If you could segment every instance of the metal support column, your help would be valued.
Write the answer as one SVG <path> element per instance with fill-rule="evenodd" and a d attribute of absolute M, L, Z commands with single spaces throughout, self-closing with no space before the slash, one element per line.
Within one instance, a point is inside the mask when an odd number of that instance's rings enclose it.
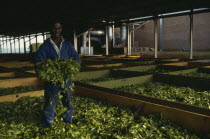
<path fill-rule="evenodd" d="M 158 36 L 157 23 L 157 19 L 154 19 L 154 48 L 155 54 L 154 52 L 155 56 L 153 57 L 157 58 L 157 54 L 158 44 Z"/>
<path fill-rule="evenodd" d="M 2 46 L 2 53 L 5 53 L 5 38 L 6 37 L 2 36 L 2 43 L 3 41 Z"/>
<path fill-rule="evenodd" d="M 29 35 L 29 45 L 31 45 L 31 35 L 29 33 L 28 37 Z"/>
<path fill-rule="evenodd" d="M 134 45 L 135 41 L 134 39 L 135 39 L 134 35 L 135 37 L 135 29 L 134 31 L 135 25 L 133 24 L 132 39 L 132 44 L 133 48 L 135 44 Z"/>
<path fill-rule="evenodd" d="M 43 43 L 45 41 L 45 37 L 44 34 L 45 36 L 44 32 L 42 33 L 43 39 Z"/>
<path fill-rule="evenodd" d="M 7 43 L 8 39 L 7 41 L 7 35 L 6 38 L 6 52 L 9 53 L 8 46 L 8 41 Z"/>
<path fill-rule="evenodd" d="M 74 47 L 77 52 L 78 52 L 77 44 L 77 40 L 76 31 L 74 29 Z"/>
<path fill-rule="evenodd" d="M 114 33 L 115 29 L 114 23 L 113 21 L 112 30 L 112 38 L 113 42 L 112 40 L 113 44 L 112 43 L 113 47 L 112 45 L 113 49 L 115 45 L 115 37 Z"/>
<path fill-rule="evenodd" d="M 29 52 L 32 53 L 32 48 L 33 50 L 31 43 L 31 37 L 30 32 L 28 36 L 29 40 Z"/>
<path fill-rule="evenodd" d="M 162 47 L 163 43 L 162 45 L 163 40 L 163 36 L 162 38 L 163 32 L 163 19 L 162 18 L 158 19 L 160 20 L 160 27 L 159 31 L 160 29 L 159 36 L 160 34 L 159 39 L 159 48 L 161 52 L 163 49 L 163 45 Z"/>
<path fill-rule="evenodd" d="M 11 36 L 9 42 L 10 40 L 10 53 L 12 54 L 13 53 L 12 48 Z"/>
<path fill-rule="evenodd" d="M 5 45 L 6 43 L 4 35 L 2 39 L 3 41 L 3 48 L 2 46 L 3 50 L 3 51 L 1 52 L 6 53 Z"/>
<path fill-rule="evenodd" d="M 106 55 L 109 55 L 109 46 L 108 33 L 108 25 L 106 28 Z"/>
<path fill-rule="evenodd" d="M 20 36 L 18 36 L 18 40 L 19 50 L 19 55 L 21 53 L 20 46 L 21 48 L 20 43 Z"/>
<path fill-rule="evenodd" d="M 4 51 L 4 38 L 2 34 L 1 39 L 1 52 L 3 55 Z"/>
<path fill-rule="evenodd" d="M 91 40 L 90 36 L 91 38 L 90 33 L 91 31 L 89 29 L 88 34 L 88 51 L 89 49 L 88 53 L 90 56 L 91 52 Z"/>
<path fill-rule="evenodd" d="M 14 39 L 14 53 L 16 53 L 16 47 L 15 36 Z"/>
<path fill-rule="evenodd" d="M 6 35 L 4 38 L 4 53 L 7 53 L 7 46 L 6 39 Z"/>
<path fill-rule="evenodd" d="M 189 41 L 190 45 L 190 57 L 188 58 L 193 59 L 193 14 L 188 15 L 190 16 L 190 43 Z"/>
<path fill-rule="evenodd" d="M 26 54 L 26 45 L 25 36 L 23 36 L 24 44 L 24 54 Z"/>
<path fill-rule="evenodd" d="M 76 32 L 76 26 L 74 26 L 74 47 L 77 52 L 78 52 L 77 37 Z"/>
<path fill-rule="evenodd" d="M 2 40 L 2 36 L 0 36 L 0 54 L 2 54 L 2 43 L 3 45 Z"/>
<path fill-rule="evenodd" d="M 38 36 L 36 32 L 35 36 L 36 40 L 36 52 L 38 48 L 38 43 L 37 36 Z"/>
<path fill-rule="evenodd" d="M 5 39 L 3 35 L 2 36 L 2 53 L 5 53 Z"/>
<path fill-rule="evenodd" d="M 130 55 L 130 33 L 129 24 L 127 24 L 127 55 Z"/>
<path fill-rule="evenodd" d="M 77 42 L 76 29 L 75 31 L 74 29 L 74 47 L 77 52 L 78 52 L 77 43 Z"/>
<path fill-rule="evenodd" d="M 6 53 L 6 52 L 5 49 L 6 51 L 5 47 L 6 41 L 5 43 L 5 38 L 6 37 L 2 36 L 2 53 Z"/>
<path fill-rule="evenodd" d="M 131 54 L 132 48 L 131 50 L 132 46 L 132 32 L 129 32 L 129 57 Z"/>
<path fill-rule="evenodd" d="M 83 42 L 84 54 L 87 54 L 87 36 L 88 32 L 86 30 L 85 33 L 83 35 Z"/>

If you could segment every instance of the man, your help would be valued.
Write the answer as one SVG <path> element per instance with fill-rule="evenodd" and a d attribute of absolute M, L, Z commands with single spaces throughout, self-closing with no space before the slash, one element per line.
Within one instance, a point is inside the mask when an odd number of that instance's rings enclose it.
<path fill-rule="evenodd" d="M 51 33 L 51 37 L 45 41 L 44 42 L 40 47 L 37 52 L 35 59 L 35 64 L 43 60 L 48 59 L 54 59 L 61 58 L 68 59 L 72 58 L 80 63 L 80 59 L 72 44 L 68 41 L 64 40 L 62 36 L 62 32 L 63 26 L 60 22 L 55 22 L 52 24 Z M 61 88 L 57 85 L 55 86 L 51 83 L 46 81 L 45 86 L 44 96 L 45 102 L 42 123 L 44 127 L 49 127 L 54 124 L 53 123 L 55 115 L 55 110 L 58 99 L 57 95 Z M 71 90 L 69 88 L 68 91 L 64 94 L 62 94 L 63 96 L 62 100 L 63 106 L 68 108 L 68 109 L 64 114 L 64 121 L 68 123 L 72 123 L 73 107 L 70 103 Z M 51 101 L 52 98 L 55 101 Z M 70 85 L 70 81 L 69 84 L 67 85 Z"/>

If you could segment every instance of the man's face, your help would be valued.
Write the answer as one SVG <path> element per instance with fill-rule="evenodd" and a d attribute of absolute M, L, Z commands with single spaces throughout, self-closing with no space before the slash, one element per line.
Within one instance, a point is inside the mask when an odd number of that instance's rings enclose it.
<path fill-rule="evenodd" d="M 53 38 L 60 38 L 61 36 L 62 29 L 62 25 L 59 23 L 55 23 L 53 26 L 52 30 L 52 34 L 51 34 Z"/>

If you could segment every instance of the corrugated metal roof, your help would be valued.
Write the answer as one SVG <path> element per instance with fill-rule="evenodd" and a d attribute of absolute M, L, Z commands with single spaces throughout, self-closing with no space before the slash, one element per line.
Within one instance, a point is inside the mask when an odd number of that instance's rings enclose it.
<path fill-rule="evenodd" d="M 36 32 L 49 31 L 49 24 L 56 18 L 60 18 L 64 22 L 66 30 L 73 30 L 73 25 L 81 26 L 86 27 L 97 25 L 103 22 L 101 20 L 111 21 L 115 21 L 117 22 L 124 19 L 140 17 L 147 16 L 152 16 L 160 14 L 179 11 L 192 9 L 203 8 L 210 8 L 209 0 L 143 0 L 103 0 L 89 0 L 85 1 L 77 0 L 67 3 L 60 1 L 56 3 L 53 1 L 41 1 L 35 0 L 33 1 L 10 1 L 5 4 L 1 4 L 0 13 L 1 13 L 0 28 L 0 34 L 15 35 L 13 34 L 23 33 Z"/>

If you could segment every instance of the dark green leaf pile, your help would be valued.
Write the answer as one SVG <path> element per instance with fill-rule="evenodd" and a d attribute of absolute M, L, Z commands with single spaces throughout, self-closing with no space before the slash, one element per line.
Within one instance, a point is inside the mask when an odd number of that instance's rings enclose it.
<path fill-rule="evenodd" d="M 0 80 L 9 79 L 13 79 L 15 77 L 0 77 Z"/>
<path fill-rule="evenodd" d="M 107 77 L 94 79 L 82 80 L 77 81 L 81 83 L 89 84 L 93 85 L 94 83 L 106 81 L 118 79 L 123 78 L 118 76 L 119 77 L 117 77 L 110 75 Z"/>
<path fill-rule="evenodd" d="M 108 69 L 106 70 L 111 69 L 116 69 L 130 67 L 127 65 L 123 65 L 121 66 L 107 66 L 96 68 L 101 70 L 102 69 Z"/>
<path fill-rule="evenodd" d="M 73 80 L 77 75 L 79 71 L 80 67 L 80 64 L 75 60 L 71 58 L 72 59 L 63 59 L 59 58 L 61 59 L 50 60 L 52 59 L 47 59 L 43 61 L 36 64 L 37 69 L 36 69 L 38 74 L 41 79 L 47 82 L 50 82 L 54 84 L 54 85 L 59 84 L 64 91 L 66 87 L 66 82 Z"/>
<path fill-rule="evenodd" d="M 146 71 L 145 72 L 150 74 L 161 73 L 166 72 L 175 71 L 171 69 L 166 69 L 162 67 L 156 67 L 158 68 L 153 68 Z"/>
<path fill-rule="evenodd" d="M 127 62 L 130 63 L 138 64 L 140 67 L 140 65 L 143 66 L 150 65 L 154 65 L 155 63 L 155 61 L 143 61 L 139 62 Z"/>
<path fill-rule="evenodd" d="M 106 78 L 102 78 L 94 79 L 87 80 L 83 80 L 77 81 L 81 83 L 82 83 L 94 85 L 92 84 L 103 81 L 113 80 L 115 78 L 109 77 Z"/>
<path fill-rule="evenodd" d="M 20 68 L 14 69 L 17 71 L 23 72 L 29 70 L 34 70 L 36 68 L 32 67 L 26 67 L 28 66 Z"/>
<path fill-rule="evenodd" d="M 182 76 L 193 77 L 203 78 L 210 79 L 210 74 L 199 72 L 190 72 L 192 73 L 182 74 L 181 73 Z"/>
<path fill-rule="evenodd" d="M 9 72 L 5 69 L 0 67 L 0 73 Z"/>
<path fill-rule="evenodd" d="M 152 83 L 142 84 L 138 84 L 120 87 L 115 89 L 130 93 L 136 94 L 140 94 L 144 95 L 151 96 L 162 99 L 173 101 L 180 102 L 197 106 L 208 108 L 210 109 L 210 91 L 204 91 L 200 92 L 188 87 L 178 87 L 171 85 L 166 84 L 158 82 L 154 82 Z"/>
<path fill-rule="evenodd" d="M 114 139 L 143 138 L 191 138 L 195 139 L 201 137 L 185 129 L 173 122 L 163 119 L 160 114 L 155 114 L 147 116 L 143 116 L 136 119 L 134 119 L 134 108 L 122 107 L 114 106 L 105 102 L 96 100 L 89 98 L 79 97 L 75 96 L 72 98 L 75 109 L 75 114 L 73 118 L 73 124 L 68 124 L 61 121 L 63 119 L 56 119 L 54 125 L 50 128 L 42 128 L 40 123 L 41 117 L 41 113 L 44 101 L 43 102 L 43 97 L 36 97 L 32 98 L 26 97 L 20 99 L 14 103 L 10 102 L 0 103 L 0 138 L 3 139 L 26 138 L 54 138 L 93 139 L 97 139 L 101 138 L 108 139 Z"/>
<path fill-rule="evenodd" d="M 45 88 L 42 86 L 17 86 L 19 87 L 4 88 L 0 88 L 0 96 L 9 95 L 14 94 L 27 92 L 41 90 Z"/>

